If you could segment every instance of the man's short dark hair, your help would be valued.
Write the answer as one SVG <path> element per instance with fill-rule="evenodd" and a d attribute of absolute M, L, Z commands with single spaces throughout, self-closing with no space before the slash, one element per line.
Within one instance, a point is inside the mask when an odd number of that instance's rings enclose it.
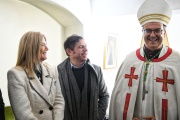
<path fill-rule="evenodd" d="M 75 45 L 76 45 L 76 43 L 80 41 L 82 38 L 83 40 L 83 37 L 75 34 L 74 34 L 70 36 L 65 40 L 64 45 L 65 52 L 68 47 L 70 50 L 73 50 Z M 68 56 L 67 52 L 66 53 Z"/>

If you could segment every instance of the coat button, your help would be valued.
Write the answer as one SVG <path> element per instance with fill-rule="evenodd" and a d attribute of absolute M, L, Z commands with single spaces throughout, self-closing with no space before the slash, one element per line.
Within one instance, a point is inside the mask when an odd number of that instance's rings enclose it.
<path fill-rule="evenodd" d="M 42 114 L 43 112 L 43 110 L 41 110 L 40 109 L 39 114 Z"/>
<path fill-rule="evenodd" d="M 49 106 L 49 110 L 53 110 L 53 109 L 52 105 L 50 108 Z"/>

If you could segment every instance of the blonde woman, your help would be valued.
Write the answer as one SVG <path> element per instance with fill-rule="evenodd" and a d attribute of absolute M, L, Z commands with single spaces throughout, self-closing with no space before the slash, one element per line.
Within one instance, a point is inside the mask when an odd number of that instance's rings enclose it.
<path fill-rule="evenodd" d="M 39 32 L 33 32 L 31 31 L 24 34 L 21 39 L 19 44 L 19 48 L 17 62 L 15 67 L 9 70 L 7 74 L 8 80 L 8 93 L 13 112 L 16 120 L 63 120 L 64 116 L 64 99 L 62 95 L 60 86 L 59 84 L 57 68 L 48 64 L 42 61 L 47 60 L 47 53 L 48 49 L 46 39 L 44 35 Z"/>

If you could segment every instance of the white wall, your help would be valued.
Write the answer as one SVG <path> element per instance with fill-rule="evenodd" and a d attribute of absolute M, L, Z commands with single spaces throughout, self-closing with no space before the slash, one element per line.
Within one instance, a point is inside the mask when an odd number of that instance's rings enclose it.
<path fill-rule="evenodd" d="M 61 26 L 54 20 L 51 17 L 40 10 L 26 3 L 20 1 L 10 0 L 0 0 L 0 21 L 1 25 L 0 30 L 0 52 L 1 56 L 0 63 L 1 63 L 0 68 L 0 87 L 2 90 L 3 98 L 5 102 L 6 107 L 7 106 L 9 105 L 9 101 L 7 91 L 7 71 L 11 68 L 15 66 L 16 62 L 18 47 L 19 42 L 20 38 L 25 32 L 30 31 L 39 31 L 44 34 L 47 38 L 47 42 L 49 49 L 47 62 L 48 62 L 55 65 L 59 64 L 62 60 L 61 54 L 65 51 L 62 48 L 62 38 L 63 27 Z"/>
<path fill-rule="evenodd" d="M 180 21 L 179 23 L 180 19 L 180 9 L 178 10 L 174 10 L 173 13 L 171 20 L 167 28 L 169 41 L 170 45 L 171 48 L 175 48 L 174 49 L 179 51 L 180 53 L 180 46 L 179 42 L 180 38 L 180 31 L 179 33 Z"/>
<path fill-rule="evenodd" d="M 111 33 L 118 34 L 118 49 L 117 66 L 116 68 L 108 69 L 103 69 L 103 73 L 106 84 L 108 88 L 108 90 L 110 94 L 111 95 L 114 85 L 116 75 L 119 67 L 122 62 L 127 54 L 133 50 L 137 49 L 140 45 L 141 39 L 141 27 L 138 22 L 136 16 L 137 15 L 128 15 L 124 16 L 113 16 L 109 17 L 103 16 L 93 16 L 92 21 L 92 35 L 90 40 L 88 40 L 89 57 L 93 63 L 95 63 L 99 65 L 103 68 L 104 51 L 105 43 L 106 42 L 108 33 Z"/>

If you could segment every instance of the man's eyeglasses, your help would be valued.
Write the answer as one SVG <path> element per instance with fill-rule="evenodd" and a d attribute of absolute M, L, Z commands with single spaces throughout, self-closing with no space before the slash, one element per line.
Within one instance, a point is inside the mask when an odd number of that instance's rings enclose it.
<path fill-rule="evenodd" d="M 148 29 L 144 29 L 143 32 L 144 30 L 144 34 L 149 35 L 150 35 L 153 31 L 155 35 L 161 35 L 163 30 L 161 29 L 154 29 L 156 30 Z"/>

